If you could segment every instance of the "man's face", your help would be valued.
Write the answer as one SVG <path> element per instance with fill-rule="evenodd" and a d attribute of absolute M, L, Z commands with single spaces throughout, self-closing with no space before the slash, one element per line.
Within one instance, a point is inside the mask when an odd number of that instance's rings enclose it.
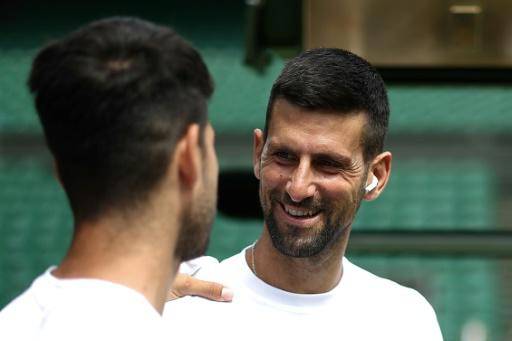
<path fill-rule="evenodd" d="M 183 261 L 195 258 L 204 254 L 208 246 L 211 229 L 215 216 L 217 203 L 218 163 L 216 153 L 214 147 L 214 131 L 210 124 L 205 127 L 204 136 L 204 149 L 202 152 L 204 169 L 199 175 L 202 179 L 195 195 L 192 205 L 185 208 L 182 221 L 182 227 L 177 244 L 176 256 Z"/>
<path fill-rule="evenodd" d="M 306 110 L 279 99 L 274 104 L 271 121 L 269 126 L 267 140 L 263 142 L 261 136 L 255 138 L 255 172 L 260 181 L 260 198 L 266 225 L 274 246 L 283 254 L 294 257 L 308 257 L 316 255 L 339 239 L 345 229 L 350 227 L 363 196 L 367 173 L 363 158 L 361 139 L 366 117 L 363 113 L 355 113 L 350 115 Z"/>

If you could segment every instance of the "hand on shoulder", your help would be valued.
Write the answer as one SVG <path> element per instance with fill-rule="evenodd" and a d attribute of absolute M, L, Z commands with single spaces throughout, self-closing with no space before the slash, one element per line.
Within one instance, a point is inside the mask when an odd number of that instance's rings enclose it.
<path fill-rule="evenodd" d="M 207 256 L 203 256 L 187 262 L 182 263 L 180 266 L 179 272 L 175 278 L 174 282 L 169 291 L 167 297 L 167 301 L 169 301 L 186 296 L 198 296 L 212 300 L 222 302 L 228 302 L 232 300 L 233 296 L 233 291 L 230 289 L 219 283 L 201 280 L 193 277 L 201 268 L 207 265 L 218 264 L 218 262 L 215 258 Z"/>

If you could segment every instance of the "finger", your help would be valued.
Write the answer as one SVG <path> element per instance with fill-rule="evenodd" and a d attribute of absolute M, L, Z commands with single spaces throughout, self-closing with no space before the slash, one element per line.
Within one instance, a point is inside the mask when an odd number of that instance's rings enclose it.
<path fill-rule="evenodd" d="M 226 302 L 227 301 L 231 301 L 233 296 L 233 291 L 221 284 L 213 282 L 200 280 L 190 276 L 182 274 L 178 274 L 172 287 L 168 295 L 167 299 L 170 300 L 189 295 L 198 296 L 216 301 Z"/>
<path fill-rule="evenodd" d="M 233 294 L 232 290 L 223 286 L 223 285 L 218 283 L 200 280 L 196 279 L 192 277 L 191 279 L 195 282 L 189 287 L 189 295 L 193 295 L 202 297 L 207 298 L 211 300 L 224 302 L 232 300 Z"/>
<path fill-rule="evenodd" d="M 187 291 L 186 287 L 188 284 L 188 278 L 190 278 L 190 276 L 182 273 L 178 273 L 175 278 L 173 283 L 169 291 L 168 290 L 167 301 L 170 301 L 187 295 L 186 292 Z"/>

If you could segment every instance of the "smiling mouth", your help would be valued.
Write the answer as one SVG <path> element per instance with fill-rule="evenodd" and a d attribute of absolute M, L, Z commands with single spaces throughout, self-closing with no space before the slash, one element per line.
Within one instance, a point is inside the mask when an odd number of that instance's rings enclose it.
<path fill-rule="evenodd" d="M 308 219 L 313 218 L 320 214 L 322 210 L 314 209 L 308 209 L 295 207 L 280 203 L 281 206 L 286 214 L 296 219 Z"/>

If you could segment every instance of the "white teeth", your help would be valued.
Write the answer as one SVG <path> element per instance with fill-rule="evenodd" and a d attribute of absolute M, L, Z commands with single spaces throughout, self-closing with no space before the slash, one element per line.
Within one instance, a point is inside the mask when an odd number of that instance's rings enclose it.
<path fill-rule="evenodd" d="M 312 216 L 316 214 L 316 211 L 314 214 L 314 212 L 309 210 L 305 211 L 292 209 L 287 207 L 283 205 L 287 213 L 293 216 L 301 217 L 308 216 Z"/>

